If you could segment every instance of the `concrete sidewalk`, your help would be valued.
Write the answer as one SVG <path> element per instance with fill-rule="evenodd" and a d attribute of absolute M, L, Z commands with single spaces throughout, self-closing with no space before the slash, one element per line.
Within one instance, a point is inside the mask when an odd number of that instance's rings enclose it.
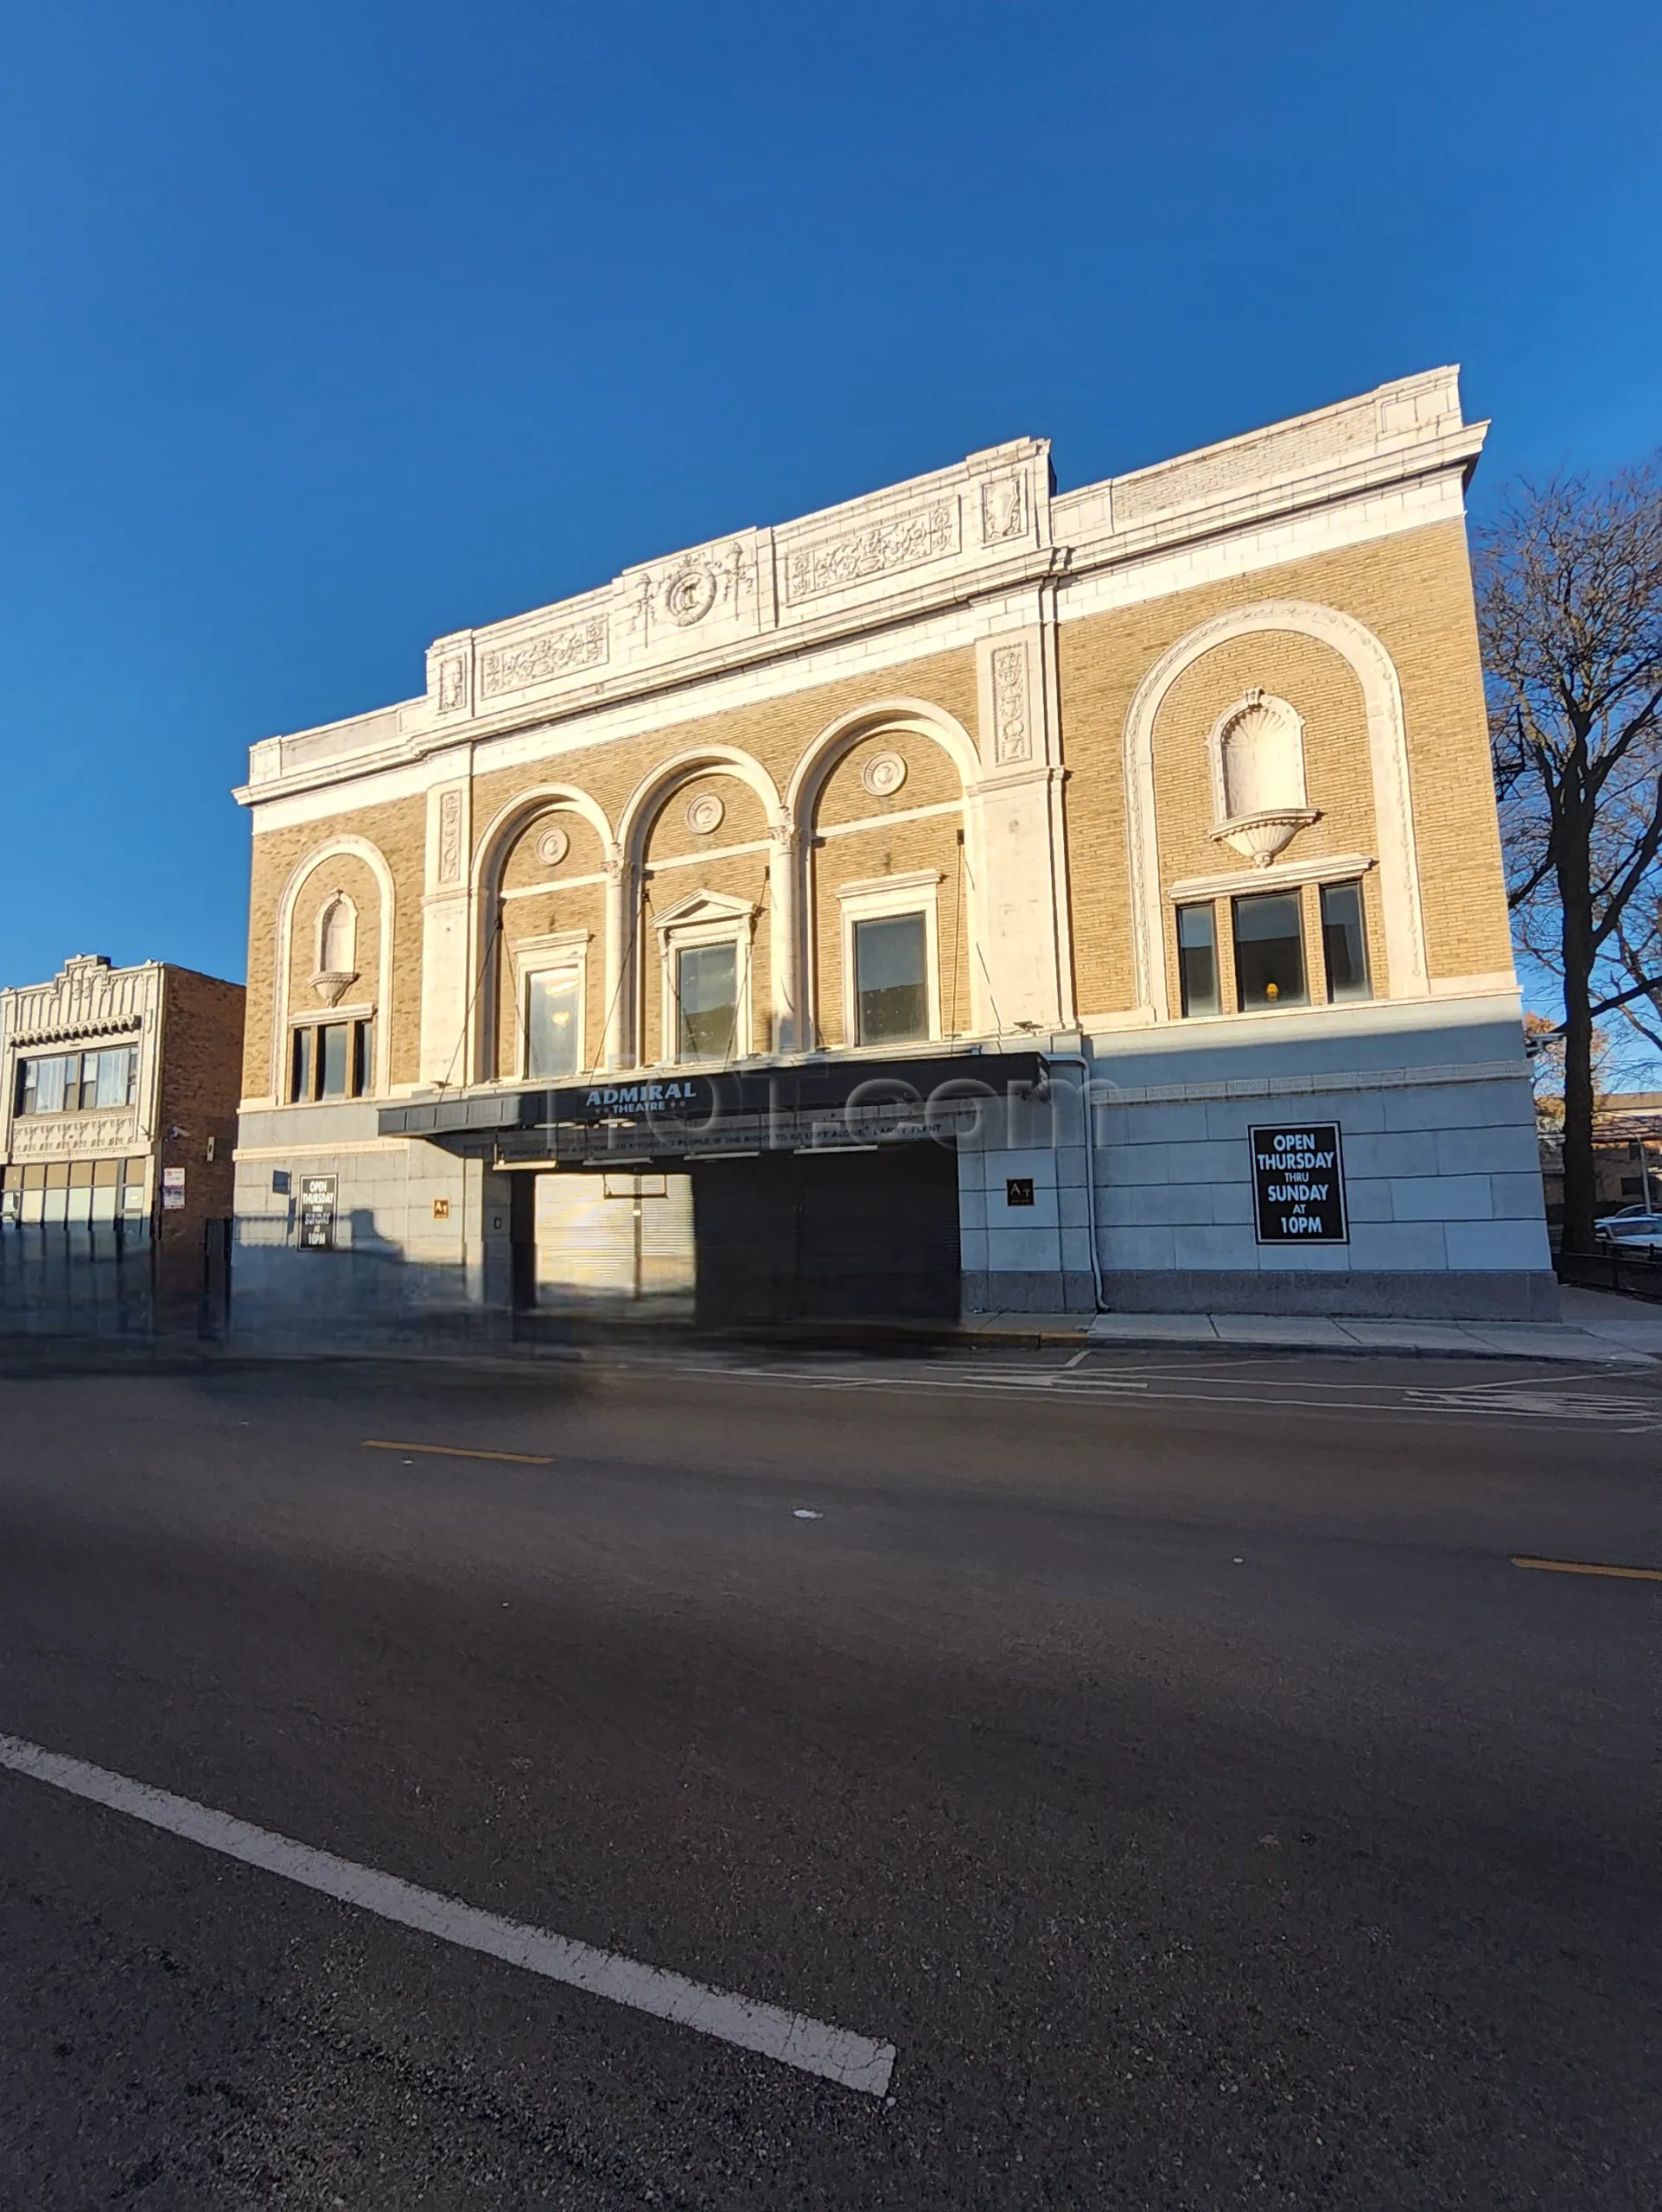
<path fill-rule="evenodd" d="M 1156 1348 L 1194 1347 L 1420 1354 L 1648 1365 L 1662 1362 L 1662 1307 L 1609 1294 L 1565 1288 L 1558 1323 L 1426 1321 L 1256 1315 L 1119 1313 L 1086 1315 L 987 1314 L 965 1320 L 965 1332 L 980 1338 L 1035 1337 L 1093 1345 Z"/>

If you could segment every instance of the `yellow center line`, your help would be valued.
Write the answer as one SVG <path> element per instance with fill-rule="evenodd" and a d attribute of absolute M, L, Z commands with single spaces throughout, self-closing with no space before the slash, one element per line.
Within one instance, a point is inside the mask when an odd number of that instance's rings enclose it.
<path fill-rule="evenodd" d="M 363 1440 L 364 1447 L 428 1455 L 455 1457 L 534 1465 L 550 1465 L 553 1463 L 550 1456 L 528 1454 L 437 1445 L 393 1441 L 385 1440 Z"/>
<path fill-rule="evenodd" d="M 1510 1562 L 1519 1568 L 1662 1582 L 1662 1568 L 1639 1567 L 1614 1565 L 1572 1562 L 1549 1559 L 1514 1555 Z"/>

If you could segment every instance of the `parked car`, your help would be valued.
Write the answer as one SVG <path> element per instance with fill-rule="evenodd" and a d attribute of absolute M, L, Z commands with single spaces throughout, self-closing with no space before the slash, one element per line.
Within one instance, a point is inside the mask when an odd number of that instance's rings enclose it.
<path fill-rule="evenodd" d="M 1662 1212 L 1647 1211 L 1642 1207 L 1633 1207 L 1600 1219 L 1595 1225 L 1595 1236 L 1602 1244 L 1620 1249 L 1630 1256 L 1648 1252 L 1662 1254 Z"/>

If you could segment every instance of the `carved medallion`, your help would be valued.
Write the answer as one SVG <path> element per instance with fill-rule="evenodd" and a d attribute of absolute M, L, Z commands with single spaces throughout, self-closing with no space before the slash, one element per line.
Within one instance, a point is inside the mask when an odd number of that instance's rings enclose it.
<path fill-rule="evenodd" d="M 544 830 L 536 841 L 535 852 L 538 860 L 550 868 L 557 867 L 568 855 L 570 842 L 569 836 L 564 830 L 557 825 Z"/>
<path fill-rule="evenodd" d="M 714 607 L 721 588 L 721 577 L 716 568 L 700 563 L 689 563 L 668 577 L 662 588 L 664 610 L 668 619 L 679 627 L 689 627 L 704 620 Z"/>
<path fill-rule="evenodd" d="M 689 828 L 698 835 L 709 835 L 719 828 L 724 818 L 724 806 L 721 798 L 712 792 L 704 792 L 691 800 L 685 810 L 685 818 Z"/>
<path fill-rule="evenodd" d="M 905 781 L 907 771 L 904 759 L 896 753 L 883 753 L 873 756 L 866 763 L 862 772 L 861 780 L 865 789 L 875 797 L 885 798 L 898 791 Z"/>

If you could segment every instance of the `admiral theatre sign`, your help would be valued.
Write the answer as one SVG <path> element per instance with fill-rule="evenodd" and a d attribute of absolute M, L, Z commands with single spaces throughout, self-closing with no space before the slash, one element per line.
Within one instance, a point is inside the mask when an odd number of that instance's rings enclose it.
<path fill-rule="evenodd" d="M 581 1094 L 580 1114 L 589 1117 L 628 1117 L 661 1113 L 679 1114 L 712 1111 L 715 1097 L 708 1080 L 683 1079 L 665 1081 L 641 1081 L 591 1087 Z M 563 1102 L 571 1094 L 557 1094 Z"/>
<path fill-rule="evenodd" d="M 1254 1127 L 1248 1131 L 1251 1148 L 1257 1241 L 1260 1243 L 1348 1243 L 1338 1124 Z"/>

